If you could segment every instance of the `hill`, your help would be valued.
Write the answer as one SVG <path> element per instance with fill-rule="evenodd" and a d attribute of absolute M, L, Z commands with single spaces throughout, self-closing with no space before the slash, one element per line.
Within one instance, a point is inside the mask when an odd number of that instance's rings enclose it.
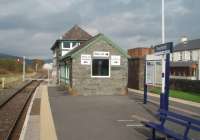
<path fill-rule="evenodd" d="M 14 59 L 19 58 L 19 57 L 6 54 L 0 53 L 0 59 Z"/>
<path fill-rule="evenodd" d="M 16 59 L 17 61 L 18 58 L 22 60 L 23 58 L 24 57 L 15 56 L 7 54 L 1 53 L 0 54 L 0 59 Z M 30 65 L 31 63 L 32 65 L 32 60 L 30 59 L 26 59 L 26 64 Z"/>

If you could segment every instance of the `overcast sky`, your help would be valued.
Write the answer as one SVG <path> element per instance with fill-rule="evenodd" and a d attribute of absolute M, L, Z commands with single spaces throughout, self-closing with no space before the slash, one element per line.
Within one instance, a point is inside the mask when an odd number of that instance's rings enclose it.
<path fill-rule="evenodd" d="M 0 0 L 0 52 L 20 56 L 24 55 L 32 58 L 36 57 L 45 58 L 51 58 L 51 53 L 50 48 L 56 39 L 60 37 L 65 32 L 71 28 L 74 24 L 78 24 L 84 29 L 93 35 L 99 32 L 103 33 L 117 43 L 124 49 L 139 47 L 148 47 L 154 44 L 157 44 L 161 42 L 161 0 Z M 165 0 L 166 16 L 166 40 L 171 41 L 178 42 L 182 36 L 186 36 L 190 39 L 200 38 L 200 0 Z"/>

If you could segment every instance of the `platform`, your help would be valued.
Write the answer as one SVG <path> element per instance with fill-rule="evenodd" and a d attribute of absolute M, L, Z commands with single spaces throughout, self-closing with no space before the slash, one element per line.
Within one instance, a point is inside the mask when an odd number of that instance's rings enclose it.
<path fill-rule="evenodd" d="M 151 134 L 149 130 L 144 127 L 140 120 L 154 120 L 156 119 L 141 106 L 137 104 L 134 100 L 132 100 L 127 96 L 72 96 L 68 95 L 65 91 L 56 87 L 49 87 L 49 95 L 50 103 L 55 124 L 57 135 L 59 140 L 66 140 L 64 139 L 73 140 L 123 140 L 131 140 L 135 139 L 140 140 L 146 140 Z"/>
<path fill-rule="evenodd" d="M 129 96 L 119 96 L 115 95 L 103 96 L 74 96 L 67 94 L 66 90 L 56 86 L 49 86 L 42 84 L 36 91 L 29 110 L 23 129 L 20 140 L 58 140 L 117 140 L 123 140 L 121 139 L 130 140 L 136 139 L 139 140 L 144 140 L 148 139 L 151 135 L 151 131 L 144 126 L 142 122 L 147 121 L 158 121 L 154 116 L 155 111 L 157 110 L 156 106 L 152 104 L 144 105 L 143 104 L 142 100 L 133 95 Z M 177 128 L 177 130 L 181 130 L 180 127 L 170 124 L 173 128 Z M 199 134 L 192 134 L 195 138 L 199 136 Z"/>

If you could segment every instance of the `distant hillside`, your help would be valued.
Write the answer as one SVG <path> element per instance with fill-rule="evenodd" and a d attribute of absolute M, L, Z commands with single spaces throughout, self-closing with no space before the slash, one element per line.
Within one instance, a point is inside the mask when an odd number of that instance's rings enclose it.
<path fill-rule="evenodd" d="M 19 59 L 23 59 L 23 57 L 20 57 L 7 54 L 0 53 L 0 59 L 16 59 L 16 61 L 19 57 Z M 26 59 L 26 64 L 32 64 L 32 60 L 30 59 Z"/>
<path fill-rule="evenodd" d="M 7 54 L 0 53 L 0 59 L 16 59 L 17 61 L 18 58 L 23 59 L 22 57 L 15 56 Z M 33 60 L 31 59 L 26 59 L 26 63 L 28 64 L 32 64 Z M 52 59 L 44 59 L 44 62 L 47 63 L 52 63 Z"/>
<path fill-rule="evenodd" d="M 19 58 L 19 57 L 6 54 L 0 53 L 0 59 L 7 59 L 11 58 L 12 59 Z"/>

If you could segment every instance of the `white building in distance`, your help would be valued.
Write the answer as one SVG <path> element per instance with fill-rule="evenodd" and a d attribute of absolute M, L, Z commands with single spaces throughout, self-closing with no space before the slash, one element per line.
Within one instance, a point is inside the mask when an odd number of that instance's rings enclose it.
<path fill-rule="evenodd" d="M 200 39 L 190 40 L 189 40 L 185 37 L 181 39 L 181 42 L 174 47 L 174 50 L 171 56 L 171 78 L 180 79 L 199 80 L 200 80 Z"/>

